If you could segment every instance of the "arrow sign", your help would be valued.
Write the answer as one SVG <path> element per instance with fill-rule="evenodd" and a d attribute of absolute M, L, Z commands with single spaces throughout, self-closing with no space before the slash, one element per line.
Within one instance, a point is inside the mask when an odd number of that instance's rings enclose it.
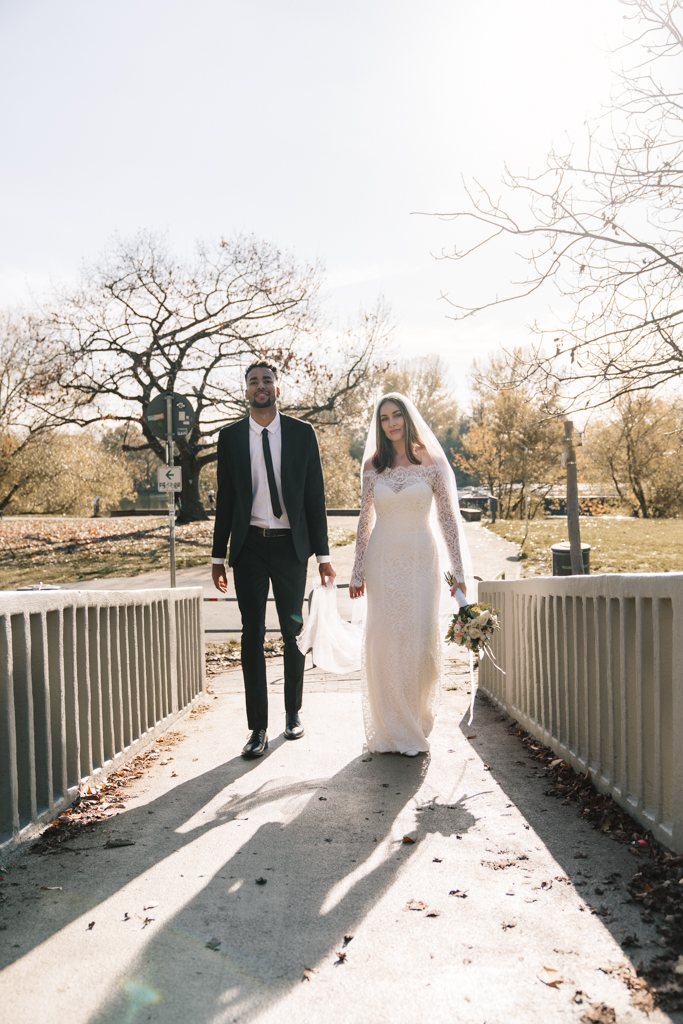
<path fill-rule="evenodd" d="M 177 467 L 159 466 L 157 472 L 158 481 L 157 486 L 159 491 L 182 491 L 182 471 L 181 467 Z"/>

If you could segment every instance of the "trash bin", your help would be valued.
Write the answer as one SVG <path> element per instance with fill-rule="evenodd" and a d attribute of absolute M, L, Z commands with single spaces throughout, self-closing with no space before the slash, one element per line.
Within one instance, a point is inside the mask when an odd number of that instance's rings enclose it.
<path fill-rule="evenodd" d="M 555 544 L 551 546 L 553 564 L 552 571 L 553 576 L 572 576 L 570 545 L 568 541 Z M 583 561 L 584 574 L 590 574 L 590 545 L 583 543 L 581 545 Z"/>

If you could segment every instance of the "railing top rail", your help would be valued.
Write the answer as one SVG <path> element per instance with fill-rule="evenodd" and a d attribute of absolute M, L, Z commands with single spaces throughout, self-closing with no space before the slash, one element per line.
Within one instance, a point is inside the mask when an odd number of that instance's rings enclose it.
<path fill-rule="evenodd" d="M 183 587 L 173 589 L 169 588 L 123 591 L 91 590 L 76 591 L 72 590 L 52 591 L 10 591 L 0 592 L 0 614 L 10 614 L 24 612 L 52 611 L 70 607 L 115 607 L 152 604 L 161 601 L 175 601 L 203 597 L 202 587 Z"/>
<path fill-rule="evenodd" d="M 593 574 L 582 576 L 555 576 L 533 577 L 509 581 L 495 580 L 485 580 L 479 583 L 480 592 L 491 589 L 504 593 L 517 593 L 548 596 L 593 596 L 623 598 L 634 597 L 660 597 L 683 598 L 683 572 L 671 572 L 669 573 L 616 574 Z"/>

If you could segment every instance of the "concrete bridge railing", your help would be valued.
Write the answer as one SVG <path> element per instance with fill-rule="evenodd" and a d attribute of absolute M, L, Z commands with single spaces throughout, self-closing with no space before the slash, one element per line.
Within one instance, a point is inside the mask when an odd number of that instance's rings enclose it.
<path fill-rule="evenodd" d="M 486 659 L 480 665 L 480 686 L 528 731 L 583 773 L 589 771 L 596 787 L 611 796 L 670 849 L 683 853 L 683 573 L 666 574 L 536 578 L 509 582 L 487 581 L 479 584 L 479 600 L 492 604 L 501 611 L 502 629 L 491 647 L 505 676 Z"/>
<path fill-rule="evenodd" d="M 153 740 L 195 699 L 205 686 L 202 588 L 126 592 L 64 592 L 0 593 L 0 851 L 30 836 L 42 821 L 50 820 L 73 800 L 82 781 L 107 773 Z"/>

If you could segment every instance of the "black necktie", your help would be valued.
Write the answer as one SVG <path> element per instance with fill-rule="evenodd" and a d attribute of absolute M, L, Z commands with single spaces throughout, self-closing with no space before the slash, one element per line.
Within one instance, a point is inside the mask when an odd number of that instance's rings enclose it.
<path fill-rule="evenodd" d="M 272 509 L 276 518 L 281 518 L 282 514 L 282 510 L 277 491 L 270 448 L 267 427 L 262 430 L 263 451 L 271 500 Z"/>

